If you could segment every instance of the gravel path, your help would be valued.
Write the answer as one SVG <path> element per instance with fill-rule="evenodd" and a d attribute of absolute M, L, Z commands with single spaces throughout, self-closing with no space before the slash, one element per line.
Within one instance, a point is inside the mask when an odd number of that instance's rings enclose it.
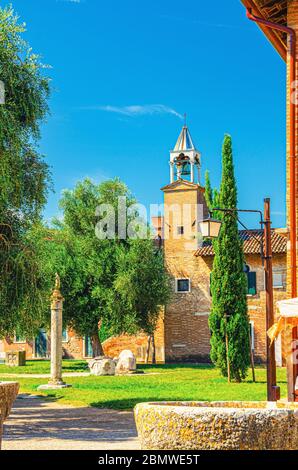
<path fill-rule="evenodd" d="M 132 450 L 139 449 L 139 445 L 132 412 L 84 407 L 74 407 L 66 405 L 61 405 L 57 402 L 45 400 L 39 397 L 20 395 L 16 401 L 10 417 L 4 425 L 3 450 Z"/>

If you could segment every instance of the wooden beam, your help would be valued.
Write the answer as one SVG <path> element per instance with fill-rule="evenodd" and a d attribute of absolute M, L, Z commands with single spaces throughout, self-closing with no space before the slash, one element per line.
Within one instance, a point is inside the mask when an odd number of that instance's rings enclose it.
<path fill-rule="evenodd" d="M 284 61 L 288 60 L 287 59 L 287 46 L 280 35 L 275 31 L 261 25 L 259 25 L 260 28 L 276 49 Z M 254 14 L 267 20 L 270 19 L 265 17 L 263 11 L 258 5 L 255 0 L 241 0 L 246 8 L 251 8 Z"/>

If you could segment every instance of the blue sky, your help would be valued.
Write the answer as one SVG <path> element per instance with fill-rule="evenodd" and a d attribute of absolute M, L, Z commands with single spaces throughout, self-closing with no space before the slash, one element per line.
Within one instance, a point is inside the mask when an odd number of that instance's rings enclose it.
<path fill-rule="evenodd" d="M 257 27 L 246 19 L 245 11 L 239 0 L 205 2 L 198 0 L 107 0 L 13 0 L 15 9 L 27 25 L 26 37 L 35 51 L 42 54 L 44 62 L 50 64 L 53 89 L 51 101 L 51 115 L 42 131 L 41 149 L 52 169 L 56 194 L 50 195 L 45 214 L 46 219 L 58 214 L 58 201 L 63 188 L 72 188 L 77 181 L 87 176 L 97 181 L 116 176 L 125 181 L 141 203 L 162 203 L 161 187 L 169 182 L 169 150 L 173 148 L 183 123 L 179 115 L 187 114 L 187 120 L 194 142 L 202 154 L 203 172 L 209 168 L 213 185 L 219 185 L 221 168 L 220 157 L 224 132 L 233 136 L 235 165 L 239 192 L 239 208 L 262 208 L 264 197 L 272 197 L 273 225 L 281 226 L 285 225 L 285 64 Z M 253 219 L 245 219 L 252 226 L 256 224 Z M 1 6 L 9 3 L 1 0 Z"/>

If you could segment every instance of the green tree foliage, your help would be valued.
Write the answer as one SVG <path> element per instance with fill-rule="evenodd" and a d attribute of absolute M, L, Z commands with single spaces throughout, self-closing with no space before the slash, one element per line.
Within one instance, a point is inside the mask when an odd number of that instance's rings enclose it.
<path fill-rule="evenodd" d="M 27 237 L 27 231 L 31 225 L 39 220 L 42 209 L 46 201 L 49 181 L 49 170 L 43 158 L 38 152 L 37 142 L 40 135 L 40 125 L 48 113 L 49 79 L 43 76 L 42 67 L 37 56 L 32 53 L 30 46 L 22 39 L 25 28 L 19 21 L 11 7 L 0 8 L 0 78 L 5 90 L 5 103 L 0 105 L 0 188 L 0 307 L 1 311 L 0 324 L 0 336 L 12 334 L 17 327 L 30 335 L 43 316 L 40 283 L 39 262 L 35 252 L 35 248 Z"/>
<path fill-rule="evenodd" d="M 213 245 L 215 253 L 213 266 L 211 287 L 212 295 L 212 308 L 209 323 L 211 331 L 211 358 L 215 365 L 220 368 L 225 377 L 228 373 L 227 363 L 230 365 L 231 379 L 241 381 L 246 375 L 249 364 L 249 322 L 247 312 L 247 303 L 246 299 L 247 283 L 245 275 L 243 271 L 244 259 L 242 243 L 239 238 L 237 218 L 231 213 L 225 213 L 219 238 Z M 225 135 L 222 154 L 222 179 L 219 197 L 219 207 L 233 209 L 237 208 L 237 192 L 233 161 L 231 136 Z M 226 346 L 228 341 L 228 355 Z"/>
<path fill-rule="evenodd" d="M 219 191 L 215 188 L 212 188 L 209 171 L 206 171 L 205 176 L 205 197 L 208 209 L 212 212 L 213 217 L 217 218 L 221 218 L 221 213 L 217 211 L 214 211 L 214 208 L 219 207 L 220 207 L 220 195 Z"/>
<path fill-rule="evenodd" d="M 129 249 L 122 250 L 119 254 L 118 263 L 118 270 L 114 285 L 117 300 L 114 305 L 119 311 L 115 318 L 119 316 L 122 309 L 134 314 L 132 315 L 131 333 L 142 331 L 152 336 L 156 328 L 157 321 L 160 313 L 160 307 L 169 301 L 170 297 L 170 285 L 168 276 L 165 273 L 163 256 L 161 251 L 157 249 L 151 239 L 137 240 L 130 240 Z M 113 330 L 114 319 L 112 317 L 111 330 Z"/>
<path fill-rule="evenodd" d="M 209 171 L 206 171 L 205 176 L 205 198 L 207 205 L 208 209 L 211 211 L 213 207 L 213 193 L 211 185 L 210 176 Z"/>
<path fill-rule="evenodd" d="M 53 280 L 56 270 L 60 274 L 64 299 L 64 321 L 82 336 L 87 335 L 91 337 L 94 357 L 103 353 L 98 333 L 101 323 L 104 330 L 100 337 L 105 338 L 109 335 L 116 335 L 124 333 L 134 334 L 142 330 L 151 332 L 155 327 L 159 306 L 165 303 L 168 297 L 168 286 L 161 256 L 154 248 L 152 240 L 119 238 L 118 227 L 118 202 L 120 197 L 125 205 L 124 210 L 131 211 L 127 224 L 131 223 L 134 217 L 133 208 L 136 201 L 122 182 L 117 179 L 106 181 L 97 185 L 86 179 L 75 186 L 74 190 L 64 192 L 60 205 L 64 213 L 63 222 L 56 221 L 54 230 L 35 230 L 35 236 L 46 274 L 46 278 Z M 96 235 L 96 227 L 105 219 L 108 208 L 99 215 L 98 208 L 104 204 L 112 206 L 115 217 L 116 227 L 115 238 L 102 239 Z"/>

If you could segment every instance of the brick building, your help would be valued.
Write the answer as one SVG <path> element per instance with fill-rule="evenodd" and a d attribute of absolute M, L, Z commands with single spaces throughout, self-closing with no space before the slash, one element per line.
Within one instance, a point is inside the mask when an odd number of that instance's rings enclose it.
<path fill-rule="evenodd" d="M 289 297 L 296 298 L 298 294 L 297 265 L 297 235 L 298 213 L 297 197 L 298 179 L 297 164 L 298 130 L 297 97 L 298 57 L 297 37 L 298 29 L 298 0 L 278 0 L 274 1 L 264 0 L 241 0 L 246 9 L 248 18 L 257 24 L 274 47 L 286 64 L 287 78 L 286 83 L 287 105 L 287 118 L 286 122 L 287 134 L 286 162 L 287 166 L 286 187 L 287 219 L 287 226 L 289 230 L 289 238 L 287 248 L 287 291 Z M 288 400 L 293 401 L 295 394 L 295 385 L 298 380 L 298 364 L 293 364 L 292 356 L 288 355 L 287 361 L 288 379 Z M 296 343 L 298 336 L 298 329 L 294 328 L 292 333 L 288 335 L 288 342 Z"/>
<path fill-rule="evenodd" d="M 164 195 L 164 215 L 152 218 L 152 224 L 164 252 L 165 266 L 172 280 L 173 296 L 171 303 L 162 310 L 155 336 L 156 352 L 157 361 L 209 361 L 210 337 L 208 322 L 211 306 L 210 279 L 214 254 L 211 243 L 198 241 L 199 223 L 208 213 L 204 194 L 205 190 L 200 183 L 201 156 L 194 145 L 188 128 L 184 126 L 180 134 L 175 147 L 170 156 L 170 183 L 162 188 Z M 264 361 L 266 349 L 264 271 L 260 254 L 260 246 L 256 239 L 261 239 L 262 234 L 261 230 L 239 231 L 244 248 L 248 287 L 247 300 L 251 326 L 252 342 L 256 361 Z M 287 233 L 285 229 L 272 230 L 274 301 L 286 298 Z M 37 338 L 31 341 L 17 337 L 2 341 L 2 351 L 26 349 L 27 358 L 35 358 L 50 357 L 50 341 L 46 331 L 41 330 Z M 110 338 L 104 342 L 104 352 L 114 358 L 122 349 L 131 349 L 136 355 L 139 363 L 145 360 L 148 339 L 144 334 L 136 337 L 124 336 Z M 80 338 L 72 331 L 63 331 L 63 349 L 65 358 L 86 358 L 92 355 L 91 345 L 88 337 Z M 281 344 L 277 344 L 277 359 L 281 366 Z"/>
<path fill-rule="evenodd" d="M 209 361 L 210 339 L 208 320 L 211 306 L 210 283 L 210 275 L 212 271 L 213 255 L 212 245 L 207 242 L 199 243 L 197 235 L 199 230 L 198 222 L 208 214 L 203 188 L 200 183 L 201 156 L 194 146 L 189 130 L 184 126 L 174 149 L 170 155 L 170 183 L 162 188 L 164 195 L 164 215 L 152 218 L 152 223 L 160 240 L 164 252 L 165 266 L 172 280 L 173 298 L 170 304 L 163 309 L 155 335 L 156 355 L 158 361 Z M 260 246 L 256 239 L 261 239 L 262 234 L 261 230 L 239 231 L 243 243 L 248 283 L 247 301 L 251 325 L 252 342 L 256 361 L 264 361 L 266 350 L 264 272 L 260 255 Z M 274 293 L 275 301 L 286 298 L 287 233 L 285 229 L 272 230 L 273 271 Z M 50 356 L 50 340 L 47 332 L 42 329 L 36 339 L 29 341 L 19 337 L 4 340 L 1 346 L 3 353 L 8 350 L 26 350 L 27 358 L 45 358 Z M 144 334 L 136 337 L 125 336 L 109 338 L 103 345 L 106 354 L 115 357 L 124 349 L 131 349 L 136 355 L 140 363 L 145 360 L 147 345 L 147 338 Z M 90 338 L 79 338 L 72 330 L 63 332 L 63 346 L 64 356 L 70 358 L 89 358 L 92 354 Z M 281 365 L 281 345 L 277 344 L 277 362 Z"/>
<path fill-rule="evenodd" d="M 152 222 L 157 238 L 162 244 L 166 268 L 171 278 L 173 293 L 172 302 L 163 310 L 156 334 L 157 354 L 157 361 L 209 361 L 210 343 L 210 334 L 208 324 L 208 317 L 211 309 L 210 280 L 214 255 L 211 244 L 207 242 L 199 243 L 197 237 L 199 229 L 198 222 L 208 214 L 204 194 L 205 190 L 200 183 L 200 164 L 201 156 L 194 146 L 189 130 L 184 126 L 174 149 L 170 155 L 170 183 L 162 188 L 164 195 L 164 215 L 153 217 Z M 239 231 L 243 244 L 248 284 L 247 301 L 251 327 L 252 343 L 256 362 L 264 362 L 266 358 L 266 335 L 264 273 L 260 252 L 260 245 L 257 240 L 261 240 L 262 234 L 261 230 Z M 272 235 L 274 302 L 287 298 L 286 288 L 287 282 L 287 229 L 274 229 Z M 109 339 L 105 345 L 105 350 L 112 355 L 123 347 L 132 349 L 137 355 L 139 362 L 144 360 L 147 341 L 146 337 L 138 336 L 133 338 L 125 337 Z M 282 340 L 276 343 L 277 364 L 282 365 L 283 359 Z"/>
<path fill-rule="evenodd" d="M 164 236 L 164 247 L 165 265 L 172 279 L 174 295 L 172 303 L 165 308 L 164 319 L 165 341 L 165 360 L 209 360 L 210 340 L 208 321 L 211 305 L 210 282 L 213 260 L 213 252 L 211 243 L 204 242 L 198 248 L 197 234 L 199 230 L 198 221 L 206 216 L 207 210 L 203 188 L 200 183 L 200 153 L 196 150 L 187 127 L 184 126 L 170 159 L 170 184 L 162 188 L 164 193 L 165 211 L 163 225 L 159 220 Z M 248 283 L 248 291 L 247 298 L 255 360 L 265 361 L 266 339 L 265 310 L 264 272 L 260 255 L 260 246 L 256 239 L 262 236 L 261 230 L 239 231 L 243 243 Z M 286 298 L 286 270 L 287 230 L 272 230 L 274 294 L 275 300 Z M 277 344 L 278 363 L 281 363 L 281 345 Z M 197 167 L 197 178 L 194 171 Z"/>

